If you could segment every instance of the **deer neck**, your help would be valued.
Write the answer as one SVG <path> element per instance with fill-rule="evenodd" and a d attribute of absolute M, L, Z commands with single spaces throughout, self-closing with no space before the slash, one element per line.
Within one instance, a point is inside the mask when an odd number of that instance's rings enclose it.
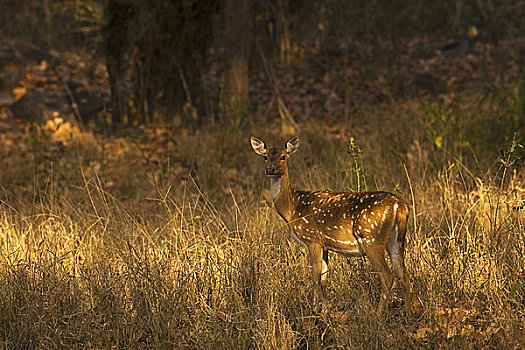
<path fill-rule="evenodd" d="M 280 178 L 270 178 L 271 187 L 271 191 L 275 207 L 278 212 L 287 222 L 291 220 L 295 208 L 295 204 L 294 197 L 295 191 L 292 187 L 289 181 L 288 174 L 286 173 Z"/>

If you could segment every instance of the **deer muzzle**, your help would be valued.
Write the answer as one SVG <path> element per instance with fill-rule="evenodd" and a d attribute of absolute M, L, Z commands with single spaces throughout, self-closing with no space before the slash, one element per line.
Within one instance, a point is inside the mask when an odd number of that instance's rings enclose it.
<path fill-rule="evenodd" d="M 267 167 L 265 170 L 266 175 L 272 176 L 270 175 L 276 175 L 276 169 L 273 167 Z"/>

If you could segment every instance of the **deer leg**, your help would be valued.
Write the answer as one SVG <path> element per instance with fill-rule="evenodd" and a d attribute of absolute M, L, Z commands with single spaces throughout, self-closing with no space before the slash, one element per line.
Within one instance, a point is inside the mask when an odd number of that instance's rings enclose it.
<path fill-rule="evenodd" d="M 309 252 L 310 262 L 312 269 L 312 278 L 316 292 L 321 300 L 322 309 L 324 309 L 325 291 L 326 281 L 328 269 L 328 251 L 323 249 L 321 245 L 313 245 L 308 248 Z"/>
<path fill-rule="evenodd" d="M 405 290 L 405 301 L 406 313 L 408 317 L 411 313 L 411 296 L 410 279 L 409 274 L 406 269 L 403 256 L 398 256 L 400 257 L 392 258 L 392 264 L 396 273 L 399 278 L 401 283 L 402 283 Z"/>
<path fill-rule="evenodd" d="M 399 278 L 405 290 L 405 298 L 406 314 L 410 316 L 411 301 L 411 297 L 410 278 L 409 274 L 406 269 L 404 261 L 404 242 L 399 242 L 396 236 L 396 239 L 392 239 L 387 246 L 387 250 L 390 258 L 392 262 L 393 267 L 396 274 Z M 394 231 L 397 237 L 397 226 Z"/>
<path fill-rule="evenodd" d="M 322 268 L 321 272 L 320 281 L 321 288 L 323 295 L 323 299 L 326 288 L 326 282 L 328 275 L 328 251 L 327 249 L 323 249 L 322 260 Z"/>
<path fill-rule="evenodd" d="M 379 272 L 381 283 L 381 295 L 378 307 L 378 313 L 380 316 L 383 312 L 387 304 L 392 286 L 394 277 L 390 269 L 386 263 L 383 250 L 375 249 L 377 250 L 372 250 L 367 253 L 373 269 Z"/>

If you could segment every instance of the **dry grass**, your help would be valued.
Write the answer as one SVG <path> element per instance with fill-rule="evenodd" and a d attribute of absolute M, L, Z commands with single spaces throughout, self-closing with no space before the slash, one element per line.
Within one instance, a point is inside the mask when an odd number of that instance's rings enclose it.
<path fill-rule="evenodd" d="M 496 166 L 474 166 L 497 162 L 497 150 L 474 163 L 443 154 L 412 120 L 418 108 L 408 111 L 375 112 L 369 116 L 379 128 L 370 127 L 358 141 L 363 150 L 363 167 L 369 188 L 396 191 L 415 204 L 408 235 L 407 264 L 413 280 L 415 317 L 408 319 L 403 315 L 398 287 L 386 316 L 377 319 L 375 312 L 379 296 L 379 279 L 364 259 L 346 260 L 332 254 L 329 282 L 330 313 L 319 318 L 313 310 L 306 252 L 290 239 L 288 230 L 273 209 L 258 195 L 267 184 L 259 160 L 248 145 L 248 134 L 221 136 L 213 130 L 183 137 L 156 162 L 137 160 L 127 150 L 122 156 L 104 162 L 103 147 L 70 146 L 48 159 L 34 150 L 32 160 L 4 171 L 0 224 L 0 348 L 196 348 L 259 348 L 263 349 L 350 348 L 517 348 L 525 346 L 525 214 L 525 210 L 512 209 L 525 197 L 525 178 L 523 170 L 509 168 L 504 178 Z M 344 189 L 356 185 L 345 150 L 346 135 L 354 132 L 341 125 L 336 134 L 306 126 L 299 153 L 291 161 L 291 178 L 299 187 Z M 168 159 L 186 160 L 186 177 Z M 257 134 L 283 143 L 281 135 Z M 99 143 L 109 142 L 97 136 Z"/>

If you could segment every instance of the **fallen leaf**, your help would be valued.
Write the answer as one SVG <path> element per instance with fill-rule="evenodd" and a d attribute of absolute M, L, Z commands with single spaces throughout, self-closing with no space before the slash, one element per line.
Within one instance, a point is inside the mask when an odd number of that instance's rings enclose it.
<path fill-rule="evenodd" d="M 21 100 L 20 99 L 24 96 L 25 96 L 27 92 L 27 88 L 25 87 L 20 86 L 18 87 L 13 88 L 12 93 L 13 96 L 15 101 Z"/>

